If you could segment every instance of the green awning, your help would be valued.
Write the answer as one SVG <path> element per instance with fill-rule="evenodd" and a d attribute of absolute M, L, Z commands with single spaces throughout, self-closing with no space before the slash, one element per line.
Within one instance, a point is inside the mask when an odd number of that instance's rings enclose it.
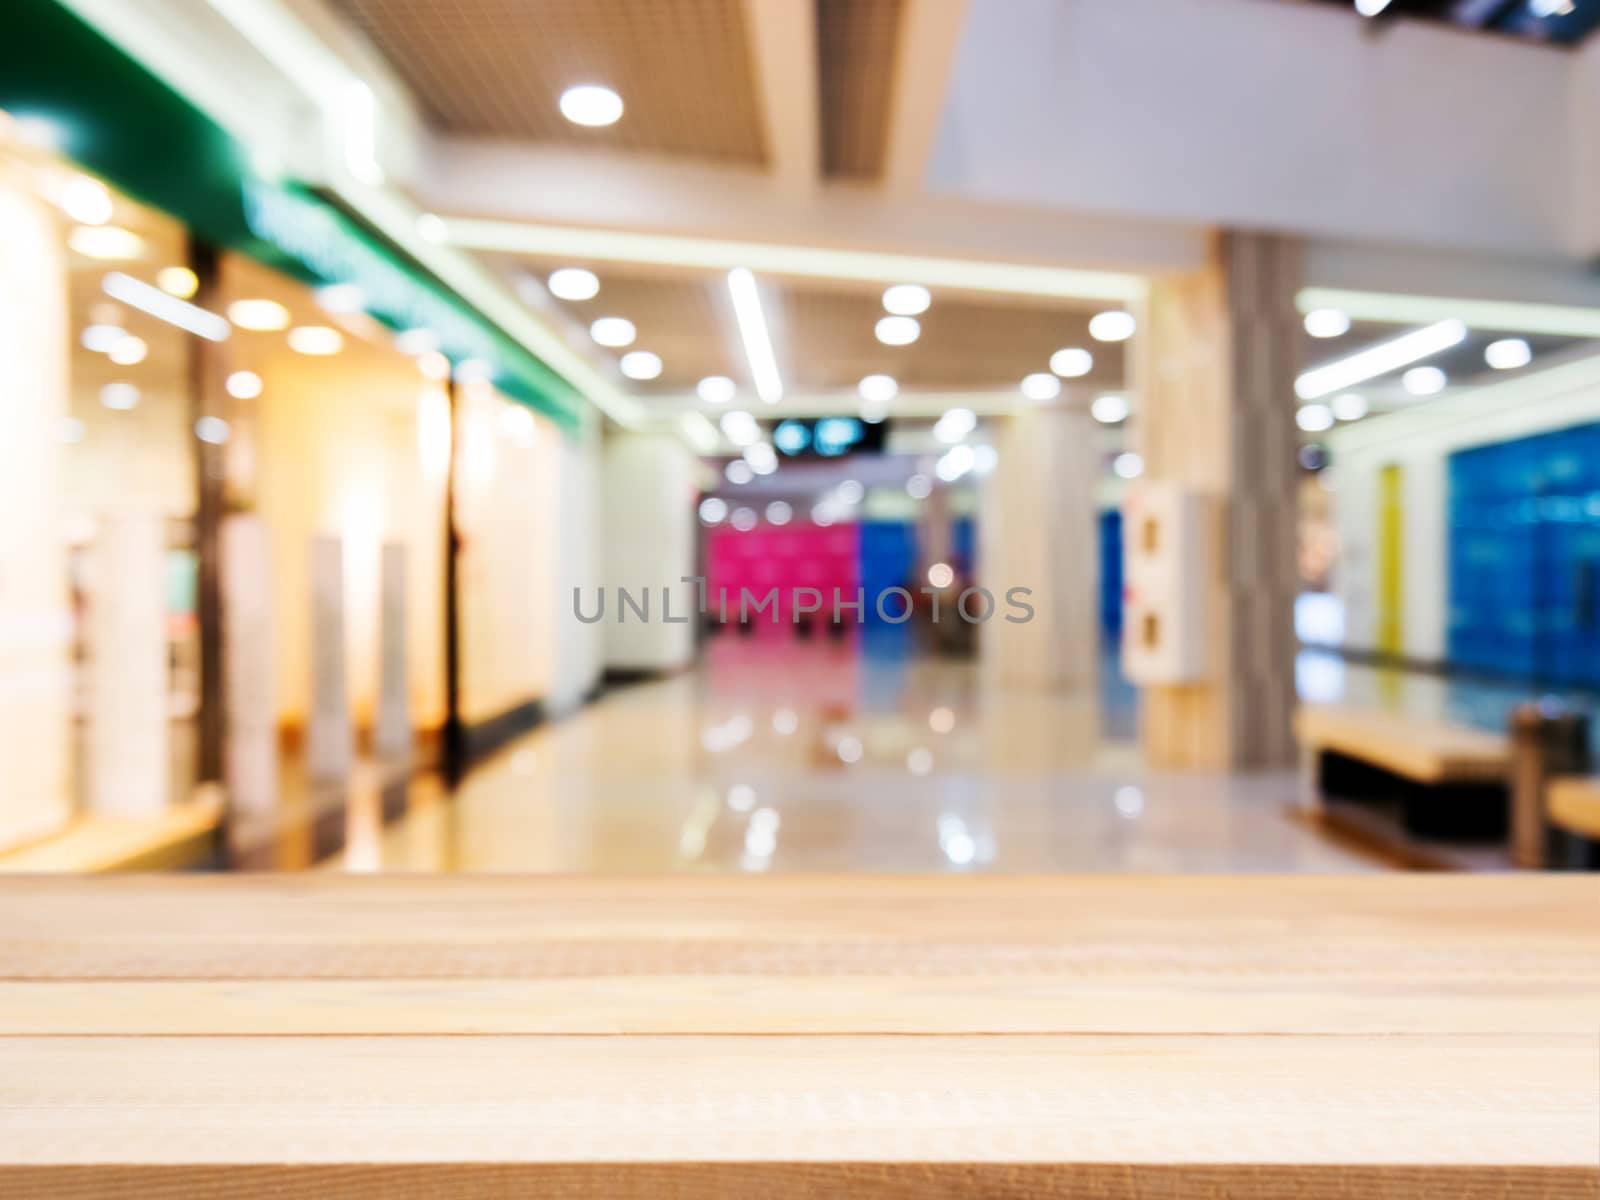
<path fill-rule="evenodd" d="M 18 117 L 42 117 L 61 133 L 63 153 L 137 200 L 172 215 L 201 236 L 313 284 L 352 283 L 361 288 L 372 316 L 394 329 L 429 328 L 439 337 L 440 349 L 454 361 L 478 360 L 486 364 L 498 389 L 573 429 L 580 421 L 583 397 L 559 374 L 461 298 L 403 250 L 320 193 L 296 184 L 263 180 L 252 171 L 245 149 L 190 103 L 56 0 L 12 0 L 0 41 L 0 108 Z"/>

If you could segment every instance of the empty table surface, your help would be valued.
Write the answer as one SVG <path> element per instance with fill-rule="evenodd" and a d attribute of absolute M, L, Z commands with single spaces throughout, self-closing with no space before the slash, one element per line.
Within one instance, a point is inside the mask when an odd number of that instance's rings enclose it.
<path fill-rule="evenodd" d="M 0 1194 L 711 1195 L 745 1194 L 1016 1195 L 1600 1195 L 1600 880 L 1583 876 L 1430 877 L 1355 878 L 678 877 L 141 877 L 0 879 Z"/>

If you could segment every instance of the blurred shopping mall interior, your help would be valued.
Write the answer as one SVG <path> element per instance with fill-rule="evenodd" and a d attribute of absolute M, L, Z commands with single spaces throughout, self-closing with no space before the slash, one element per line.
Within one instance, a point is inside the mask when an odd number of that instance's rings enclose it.
<path fill-rule="evenodd" d="M 1336 872 L 1595 868 L 1600 832 L 1594 713 L 1600 678 L 1600 3 L 1562 0 L 10 0 L 0 62 L 0 870 Z"/>

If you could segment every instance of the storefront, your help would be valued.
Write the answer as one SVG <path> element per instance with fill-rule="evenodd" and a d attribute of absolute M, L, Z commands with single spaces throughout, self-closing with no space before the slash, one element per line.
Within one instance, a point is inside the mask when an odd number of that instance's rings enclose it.
<path fill-rule="evenodd" d="M 536 719 L 560 675 L 554 632 L 563 470 L 581 475 L 582 402 L 565 383 L 398 252 L 293 181 L 261 179 L 215 127 L 64 12 L 50 11 L 29 34 L 38 45 L 11 47 L 0 95 L 0 416 L 0 492 L 11 515 L 0 538 L 0 749 L 11 773 L 0 797 L 0 851 L 52 835 L 85 813 L 134 820 L 226 795 L 235 813 L 270 811 L 285 778 L 340 781 L 363 759 L 403 770 L 420 757 L 456 758 Z M 122 90 L 50 73 L 50 48 L 71 40 L 75 70 L 115 73 Z M 167 162 L 130 162 L 121 147 L 159 124 Z"/>

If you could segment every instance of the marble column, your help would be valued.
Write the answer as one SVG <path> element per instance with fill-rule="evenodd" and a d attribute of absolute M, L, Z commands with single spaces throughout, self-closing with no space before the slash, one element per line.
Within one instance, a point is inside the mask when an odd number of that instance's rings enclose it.
<path fill-rule="evenodd" d="M 1098 553 L 1095 491 L 1100 471 L 1095 430 L 1081 397 L 1065 395 L 1050 404 L 1025 404 L 1001 423 L 996 442 L 999 464 L 984 484 L 979 505 L 981 584 L 994 593 L 997 611 L 981 629 L 980 648 L 985 681 L 1007 687 L 1065 691 L 1095 688 L 1098 677 Z M 1006 602 L 1012 588 L 1028 588 L 1032 594 L 1020 599 L 1035 610 L 1025 623 L 1008 622 L 1007 615 L 1024 615 Z"/>
<path fill-rule="evenodd" d="M 0 850 L 60 829 L 70 817 L 69 738 L 71 726 L 71 620 L 61 512 L 63 458 L 62 431 L 68 412 L 69 317 L 66 267 L 54 215 L 29 193 L 0 184 L 0 413 L 0 506 L 7 515 L 0 523 L 0 759 L 5 775 L 0 790 Z"/>
<path fill-rule="evenodd" d="M 1216 769 L 1287 766 L 1296 758 L 1290 722 L 1295 701 L 1293 608 L 1298 582 L 1296 551 L 1297 473 L 1294 380 L 1301 325 L 1293 303 L 1300 276 L 1301 249 L 1297 239 L 1232 231 L 1219 237 L 1211 266 L 1192 275 L 1155 280 L 1149 292 L 1133 367 L 1138 404 L 1134 430 L 1147 479 L 1178 483 L 1213 501 L 1218 563 L 1208 584 L 1209 677 L 1194 682 L 1142 688 L 1141 743 L 1149 763 L 1160 767 Z"/>

